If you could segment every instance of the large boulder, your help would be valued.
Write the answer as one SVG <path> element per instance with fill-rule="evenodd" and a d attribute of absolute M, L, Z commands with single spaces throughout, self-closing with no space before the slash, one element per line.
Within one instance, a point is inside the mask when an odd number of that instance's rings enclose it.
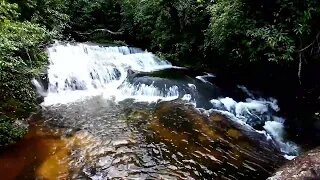
<path fill-rule="evenodd" d="M 268 180 L 284 180 L 282 179 L 291 180 L 313 180 L 320 179 L 320 148 L 316 148 L 316 149 L 309 151 L 293 160 L 289 162 L 279 169 L 273 176 L 268 178 Z"/>
<path fill-rule="evenodd" d="M 219 178 L 224 177 L 228 178 L 237 177 L 237 179 L 247 179 L 251 178 L 258 179 L 266 179 L 274 169 L 278 167 L 284 160 L 280 153 L 268 143 L 264 143 L 257 138 L 251 138 L 255 135 L 260 136 L 258 133 L 254 132 L 249 133 L 249 130 L 242 128 L 227 117 L 217 112 L 212 112 L 209 117 L 200 112 L 192 106 L 187 106 L 183 103 L 175 102 L 163 102 L 158 104 L 156 109 L 153 114 L 153 118 L 149 124 L 149 128 L 154 132 L 151 139 L 164 149 L 161 156 L 168 160 L 171 165 L 175 165 L 180 172 L 191 172 L 186 168 L 190 167 L 194 173 L 190 174 L 191 177 L 200 178 Z"/>

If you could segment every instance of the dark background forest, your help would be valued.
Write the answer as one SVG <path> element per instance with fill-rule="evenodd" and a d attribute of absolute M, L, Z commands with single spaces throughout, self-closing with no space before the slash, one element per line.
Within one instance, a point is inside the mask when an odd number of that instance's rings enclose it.
<path fill-rule="evenodd" d="M 30 80 L 43 72 L 48 62 L 44 48 L 54 40 L 69 41 L 92 42 L 104 44 L 118 44 L 139 47 L 155 53 L 162 58 L 166 59 L 177 65 L 213 72 L 224 85 L 236 83 L 245 85 L 253 89 L 261 91 L 277 98 L 286 117 L 290 119 L 297 135 L 303 131 L 320 136 L 318 125 L 320 108 L 320 76 L 319 72 L 320 62 L 320 0 L 314 0 L 203 0 L 54 0 L 0 0 L 0 144 L 4 145 L 12 143 L 24 135 L 25 130 L 15 123 L 15 119 L 26 119 L 37 107 L 36 94 Z"/>

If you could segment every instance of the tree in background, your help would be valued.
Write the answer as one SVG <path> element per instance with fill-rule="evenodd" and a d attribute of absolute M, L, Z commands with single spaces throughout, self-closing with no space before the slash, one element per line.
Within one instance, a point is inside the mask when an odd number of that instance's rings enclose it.
<path fill-rule="evenodd" d="M 297 1 L 286 0 L 280 1 L 273 0 L 269 1 L 265 0 L 261 1 L 233 0 L 218 0 L 208 8 L 211 14 L 211 21 L 206 35 L 206 48 L 212 50 L 224 59 L 237 60 L 247 63 L 251 61 L 269 61 L 281 64 L 289 64 L 294 60 L 298 59 L 301 67 L 301 55 L 310 57 L 315 54 L 310 52 L 306 54 L 307 45 L 311 43 L 320 31 L 320 27 L 317 23 L 320 19 L 320 4 L 317 0 Z M 316 49 L 319 51 L 319 47 Z"/>
<path fill-rule="evenodd" d="M 33 108 L 35 95 L 29 80 L 38 74 L 47 62 L 47 58 L 41 46 L 54 38 L 81 41 L 88 41 L 101 42 L 119 40 L 124 41 L 128 44 L 148 49 L 169 60 L 182 66 L 203 67 L 211 69 L 219 68 L 227 73 L 254 71 L 254 75 L 258 77 L 265 73 L 267 81 L 272 74 L 274 79 L 280 79 L 280 74 L 286 74 L 286 81 L 296 81 L 302 77 L 308 80 L 311 87 L 320 86 L 320 82 L 313 76 L 310 67 L 319 62 L 320 48 L 320 4 L 319 0 L 256 0 L 252 1 L 246 0 L 135 0 L 0 0 L 0 90 L 0 101 L 4 102 L 0 110 L 2 116 L 14 116 Z M 252 79 L 252 75 L 247 77 Z M 21 113 L 17 113 L 18 108 Z"/>
<path fill-rule="evenodd" d="M 69 23 L 67 27 L 64 32 L 64 34 L 79 41 L 93 41 L 97 42 L 106 41 L 112 41 L 113 36 L 110 36 L 110 33 L 121 31 L 121 22 L 120 5 L 117 0 L 65 0 L 65 6 L 69 8 L 65 11 L 69 17 Z"/>
<path fill-rule="evenodd" d="M 65 27 L 69 25 L 70 21 L 69 20 L 69 15 L 65 14 L 68 9 L 66 5 L 66 1 L 62 0 L 8 0 L 12 3 L 14 3 L 18 5 L 18 9 L 17 10 L 19 11 L 20 15 L 17 20 L 22 21 L 28 21 L 32 23 L 39 24 L 40 24 L 45 27 L 48 31 L 53 32 L 57 35 L 62 32 L 65 28 Z"/>
<path fill-rule="evenodd" d="M 209 15 L 206 8 L 210 3 L 209 1 L 181 0 L 176 1 L 162 0 L 144 1 L 146 0 L 123 0 L 122 2 L 123 26 L 132 39 L 142 47 L 148 48 L 156 52 L 160 52 L 159 54 L 170 60 L 183 62 L 185 65 L 190 63 L 199 62 L 202 56 L 204 40 L 204 34 L 209 22 Z"/>

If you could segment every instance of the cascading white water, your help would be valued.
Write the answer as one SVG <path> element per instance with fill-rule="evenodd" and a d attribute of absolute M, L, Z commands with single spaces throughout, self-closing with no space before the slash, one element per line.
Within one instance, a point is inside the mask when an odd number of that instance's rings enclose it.
<path fill-rule="evenodd" d="M 96 95 L 101 95 L 106 98 L 113 98 L 118 101 L 130 98 L 140 101 L 144 101 L 171 100 L 180 98 L 196 106 L 196 98 L 177 85 L 171 83 L 171 86 L 164 85 L 164 88 L 159 88 L 153 83 L 146 84 L 142 83 L 132 83 L 128 81 L 134 72 L 150 72 L 173 67 L 168 61 L 161 60 L 152 54 L 136 48 L 122 47 L 104 47 L 96 45 L 91 45 L 80 43 L 75 44 L 56 44 L 48 49 L 50 64 L 48 70 L 49 87 L 47 93 L 41 92 L 46 95 L 43 105 L 63 104 L 71 102 Z M 248 126 L 259 133 L 264 133 L 267 137 L 274 141 L 281 151 L 287 154 L 294 155 L 297 151 L 297 146 L 284 140 L 284 132 L 283 119 L 274 115 L 279 109 L 275 100 L 255 99 L 253 95 L 243 86 L 238 86 L 251 98 L 244 102 L 237 102 L 231 98 L 223 97 L 211 100 L 212 105 L 212 109 L 234 116 L 233 120 L 237 121 L 242 124 Z M 201 83 L 213 85 L 205 79 L 207 78 L 214 78 L 214 75 L 208 74 L 196 77 Z M 191 92 L 198 93 L 196 85 L 187 82 L 186 86 Z M 34 82 L 38 90 L 40 85 Z M 256 126 L 260 126 L 260 129 L 255 129 Z M 179 93 L 184 90 L 184 93 Z"/>
<path fill-rule="evenodd" d="M 172 67 L 171 63 L 167 61 L 158 58 L 151 53 L 143 51 L 137 48 L 123 47 L 103 47 L 95 45 L 90 45 L 79 43 L 76 44 L 56 44 L 48 49 L 50 64 L 48 70 L 49 87 L 48 91 L 48 95 L 45 99 L 44 105 L 60 103 L 67 103 L 84 97 L 103 93 L 106 96 L 113 96 L 121 100 L 127 98 L 133 97 L 137 99 L 142 98 L 145 100 L 154 100 L 164 98 L 174 99 L 179 96 L 177 87 L 169 87 L 166 93 L 162 92 L 154 86 L 142 84 L 135 86 L 127 82 L 128 74 L 128 69 L 138 72 L 149 72 Z"/>
<path fill-rule="evenodd" d="M 255 100 L 249 98 L 244 102 L 237 102 L 231 98 L 227 97 L 225 98 L 213 99 L 209 101 L 213 104 L 213 109 L 221 111 L 222 113 L 226 113 L 230 118 L 238 123 L 242 124 L 243 126 L 247 126 L 254 131 L 258 133 L 266 135 L 267 140 L 272 140 L 276 144 L 280 151 L 284 153 L 284 157 L 288 159 L 293 159 L 297 155 L 299 151 L 299 147 L 295 144 L 293 142 L 289 142 L 284 139 L 285 134 L 284 123 L 284 119 L 275 115 L 275 112 L 278 112 L 280 109 L 277 104 L 276 100 L 271 98 L 267 100 L 262 98 Z M 250 96 L 254 97 L 253 96 L 250 92 Z M 244 87 L 238 87 L 242 89 Z M 249 91 L 246 88 L 245 91 Z M 260 129 L 256 128 L 260 126 Z"/>

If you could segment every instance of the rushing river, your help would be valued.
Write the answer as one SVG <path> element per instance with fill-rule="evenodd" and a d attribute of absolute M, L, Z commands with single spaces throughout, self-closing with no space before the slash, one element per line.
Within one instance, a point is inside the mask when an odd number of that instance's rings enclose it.
<path fill-rule="evenodd" d="M 293 143 L 285 140 L 284 119 L 278 116 L 279 109 L 276 99 L 261 97 L 242 86 L 228 88 L 218 87 L 214 74 L 195 72 L 184 68 L 172 66 L 169 62 L 159 59 L 151 53 L 135 48 L 121 47 L 104 47 L 93 45 L 77 43 L 73 44 L 55 44 L 48 48 L 50 63 L 47 72 L 47 78 L 32 81 L 44 99 L 41 112 L 29 118 L 30 130 L 23 140 L 0 153 L 0 173 L 4 179 L 109 179 L 113 178 L 124 179 L 264 179 L 286 160 L 298 155 L 299 148 Z"/>

